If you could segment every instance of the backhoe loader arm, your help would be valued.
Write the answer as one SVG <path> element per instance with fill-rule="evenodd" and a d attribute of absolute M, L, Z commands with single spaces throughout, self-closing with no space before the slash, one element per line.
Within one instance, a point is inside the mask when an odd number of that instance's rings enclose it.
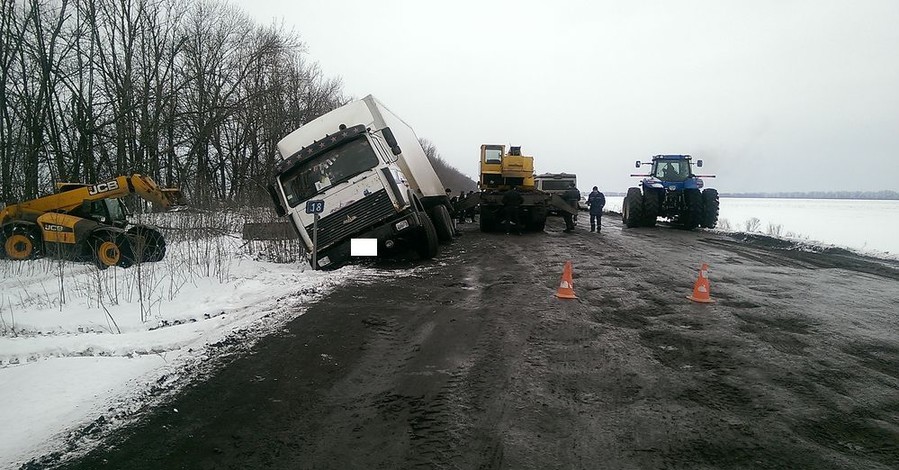
<path fill-rule="evenodd" d="M 156 205 L 161 208 L 166 209 L 178 204 L 181 197 L 181 193 L 179 189 L 169 188 L 161 188 L 150 177 L 137 174 L 127 177 L 129 187 L 135 193 L 142 198 Z"/>
<path fill-rule="evenodd" d="M 57 184 L 59 192 L 43 197 L 10 205 L 3 211 L 3 222 L 8 218 L 19 217 L 26 213 L 39 214 L 47 212 L 69 213 L 82 205 L 84 201 L 96 201 L 111 198 L 119 198 L 134 193 L 140 197 L 157 205 L 164 210 L 180 203 L 181 190 L 160 188 L 151 177 L 135 174 L 130 176 L 120 176 L 107 182 L 91 185 L 80 183 L 61 183 Z"/>

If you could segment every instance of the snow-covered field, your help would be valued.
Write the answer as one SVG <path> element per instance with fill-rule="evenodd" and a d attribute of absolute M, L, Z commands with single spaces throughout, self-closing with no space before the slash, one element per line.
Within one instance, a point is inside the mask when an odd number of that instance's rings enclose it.
<path fill-rule="evenodd" d="M 222 344 L 245 346 L 301 314 L 308 303 L 349 279 L 364 280 L 380 276 L 375 271 L 353 266 L 333 272 L 312 271 L 305 263 L 280 264 L 255 260 L 238 234 L 228 232 L 198 237 L 196 228 L 190 237 L 173 235 L 165 260 L 124 269 L 114 267 L 102 272 L 90 264 L 53 261 L 48 259 L 18 262 L 0 259 L 0 404 L 0 468 L 16 468 L 34 457 L 63 448 L 67 439 L 78 439 L 77 429 L 96 421 L 113 425 L 125 421 L 134 411 L 185 383 L 189 378 L 201 372 L 211 357 L 223 352 Z M 194 220 L 199 228 L 207 223 Z"/>
<path fill-rule="evenodd" d="M 779 237 L 804 241 L 813 244 L 831 245 L 848 248 L 858 252 L 881 257 L 899 258 L 899 238 L 895 235 L 899 230 L 899 201 L 891 200 L 782 199 L 768 198 L 724 198 L 720 199 L 720 221 L 718 229 L 726 231 L 756 232 Z M 607 197 L 606 210 L 620 212 L 623 197 Z"/>

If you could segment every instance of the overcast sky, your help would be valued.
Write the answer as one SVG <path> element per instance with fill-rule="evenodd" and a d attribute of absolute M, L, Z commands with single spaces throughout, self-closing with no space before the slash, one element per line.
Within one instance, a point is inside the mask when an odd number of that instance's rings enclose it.
<path fill-rule="evenodd" d="M 261 22 L 282 21 L 301 35 L 310 58 L 318 62 L 327 76 L 342 78 L 346 94 L 358 98 L 372 93 L 411 125 L 419 136 L 432 141 L 446 161 L 477 180 L 479 145 L 485 143 L 520 145 L 524 153 L 535 156 L 536 172 L 576 172 L 582 191 L 596 185 L 605 191 L 622 192 L 636 182 L 634 162 L 659 154 L 690 154 L 705 161 L 702 172 L 718 175 L 706 184 L 723 192 L 899 189 L 899 0 L 817 0 L 573 1 L 396 1 L 232 0 Z"/>

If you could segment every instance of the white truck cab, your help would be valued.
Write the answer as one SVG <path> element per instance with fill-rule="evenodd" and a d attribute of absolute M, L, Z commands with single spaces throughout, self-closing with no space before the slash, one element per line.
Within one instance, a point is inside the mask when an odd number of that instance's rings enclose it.
<path fill-rule="evenodd" d="M 310 254 L 316 249 L 318 268 L 336 268 L 350 260 L 350 245 L 353 238 L 377 239 L 379 252 L 410 245 L 425 259 L 436 256 L 438 241 L 452 238 L 454 230 L 449 212 L 449 202 L 444 189 L 412 129 L 370 95 L 334 110 L 306 124 L 279 141 L 278 149 L 282 159 L 276 166 L 275 179 L 269 190 L 279 215 L 288 217 Z M 317 238 L 313 236 L 314 214 L 306 213 L 306 201 L 323 200 L 325 209 L 319 215 Z M 317 247 L 313 247 L 313 238 L 317 239 Z"/>

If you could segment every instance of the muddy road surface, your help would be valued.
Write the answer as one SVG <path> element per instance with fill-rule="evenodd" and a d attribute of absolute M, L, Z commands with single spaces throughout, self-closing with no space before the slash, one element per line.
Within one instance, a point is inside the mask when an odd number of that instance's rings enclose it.
<path fill-rule="evenodd" d="M 615 217 L 606 217 L 603 233 L 562 233 L 562 221 L 551 218 L 545 233 L 520 235 L 480 234 L 473 224 L 462 225 L 463 236 L 445 248 L 439 258 L 408 275 L 361 280 L 330 294 L 280 332 L 269 337 L 201 383 L 193 385 L 77 461 L 61 464 L 64 468 L 169 469 L 361 469 L 428 468 L 471 469 L 706 469 L 899 469 L 899 271 L 895 265 L 836 250 L 808 252 L 762 237 L 741 239 L 708 232 L 687 232 L 671 228 L 623 229 Z M 713 304 L 697 304 L 688 300 L 701 263 L 708 263 Z M 575 301 L 555 298 L 565 260 L 573 261 Z"/>

